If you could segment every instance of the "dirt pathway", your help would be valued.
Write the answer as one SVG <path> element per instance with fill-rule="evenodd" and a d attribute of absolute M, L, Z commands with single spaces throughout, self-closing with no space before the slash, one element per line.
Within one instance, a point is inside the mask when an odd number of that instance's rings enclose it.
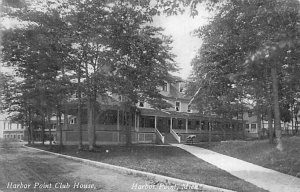
<path fill-rule="evenodd" d="M 92 192 L 96 191 L 111 192 L 148 191 L 163 192 L 176 191 L 173 186 L 168 186 L 143 178 L 131 175 L 122 174 L 111 170 L 98 168 L 63 158 L 58 157 L 41 152 L 39 152 L 22 147 L 22 143 L 0 141 L 0 191 L 8 192 L 12 191 L 29 192 L 35 191 L 38 192 L 42 191 L 53 192 L 58 191 L 65 192 L 87 191 Z"/>

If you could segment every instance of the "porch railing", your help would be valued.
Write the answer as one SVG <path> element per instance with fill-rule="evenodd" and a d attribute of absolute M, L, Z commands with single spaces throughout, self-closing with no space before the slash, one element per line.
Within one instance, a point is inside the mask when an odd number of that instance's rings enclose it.
<path fill-rule="evenodd" d="M 178 142 L 179 143 L 181 143 L 181 137 L 172 129 L 170 129 L 170 132 Z"/>
<path fill-rule="evenodd" d="M 159 131 L 156 127 L 155 129 L 155 132 L 156 134 L 159 138 L 162 143 L 163 145 L 164 143 L 164 137 Z"/>

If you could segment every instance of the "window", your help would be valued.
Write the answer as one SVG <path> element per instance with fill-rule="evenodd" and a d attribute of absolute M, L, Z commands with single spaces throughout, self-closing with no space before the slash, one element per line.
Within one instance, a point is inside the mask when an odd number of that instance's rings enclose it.
<path fill-rule="evenodd" d="M 120 94 L 118 97 L 118 101 L 121 102 L 122 102 L 122 96 Z"/>
<path fill-rule="evenodd" d="M 256 130 L 256 124 L 251 124 L 251 130 Z"/>
<path fill-rule="evenodd" d="M 98 124 L 105 125 L 116 125 L 117 123 L 118 114 L 116 110 L 107 110 L 103 112 L 103 113 L 99 118 L 97 122 Z M 124 118 L 125 119 L 126 114 L 124 112 L 124 116 L 120 117 L 120 119 Z M 122 122 L 126 122 L 127 121 L 123 120 Z"/>
<path fill-rule="evenodd" d="M 179 91 L 180 93 L 184 92 L 184 88 L 182 83 L 179 83 Z"/>
<path fill-rule="evenodd" d="M 249 124 L 245 124 L 245 129 L 249 129 L 250 128 Z"/>
<path fill-rule="evenodd" d="M 183 122 L 183 120 L 179 119 L 178 122 L 178 129 L 184 129 Z"/>
<path fill-rule="evenodd" d="M 244 118 L 243 117 L 243 114 L 242 113 L 238 113 L 238 114 L 237 118 L 240 119 Z"/>
<path fill-rule="evenodd" d="M 168 84 L 166 83 L 165 82 L 162 88 L 162 90 L 167 92 L 168 90 Z"/>
<path fill-rule="evenodd" d="M 188 105 L 188 107 L 187 112 L 191 112 L 191 105 Z"/>
<path fill-rule="evenodd" d="M 180 111 L 180 102 L 176 101 L 175 105 L 175 109 L 176 111 Z"/>
<path fill-rule="evenodd" d="M 139 102 L 139 107 L 144 107 L 144 102 Z"/>
<path fill-rule="evenodd" d="M 77 118 L 74 118 L 70 120 L 70 124 L 77 124 Z"/>
<path fill-rule="evenodd" d="M 248 117 L 252 117 L 253 113 L 252 115 L 252 111 L 248 111 Z"/>

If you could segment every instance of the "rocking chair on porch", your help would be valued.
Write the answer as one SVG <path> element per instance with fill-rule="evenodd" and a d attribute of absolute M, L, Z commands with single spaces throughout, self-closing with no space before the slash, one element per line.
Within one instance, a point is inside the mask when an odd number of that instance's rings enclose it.
<path fill-rule="evenodd" d="M 189 135 L 188 137 L 187 135 L 186 142 L 188 144 L 193 144 L 194 142 L 195 137 L 196 139 L 196 135 Z"/>

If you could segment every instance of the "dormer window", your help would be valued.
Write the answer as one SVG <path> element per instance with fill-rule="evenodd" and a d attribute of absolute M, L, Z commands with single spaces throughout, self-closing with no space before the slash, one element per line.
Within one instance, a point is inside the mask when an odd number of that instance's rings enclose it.
<path fill-rule="evenodd" d="M 252 111 L 248 111 L 248 117 L 252 117 L 253 115 Z"/>
<path fill-rule="evenodd" d="M 164 83 L 162 87 L 162 90 L 166 92 L 168 91 L 168 84 L 166 83 Z"/>
<path fill-rule="evenodd" d="M 122 96 L 120 94 L 118 97 L 118 101 L 121 102 L 122 102 Z"/>
<path fill-rule="evenodd" d="M 183 83 L 179 83 L 179 92 L 182 93 L 184 92 L 184 88 Z"/>
<path fill-rule="evenodd" d="M 192 112 L 191 107 L 191 105 L 188 105 L 187 113 L 188 112 Z"/>
<path fill-rule="evenodd" d="M 139 102 L 139 107 L 144 107 L 144 102 Z"/>
<path fill-rule="evenodd" d="M 76 117 L 70 120 L 70 124 L 77 124 L 77 118 Z"/>
<path fill-rule="evenodd" d="M 175 109 L 176 111 L 180 111 L 180 102 L 178 101 L 176 101 L 175 105 Z"/>

